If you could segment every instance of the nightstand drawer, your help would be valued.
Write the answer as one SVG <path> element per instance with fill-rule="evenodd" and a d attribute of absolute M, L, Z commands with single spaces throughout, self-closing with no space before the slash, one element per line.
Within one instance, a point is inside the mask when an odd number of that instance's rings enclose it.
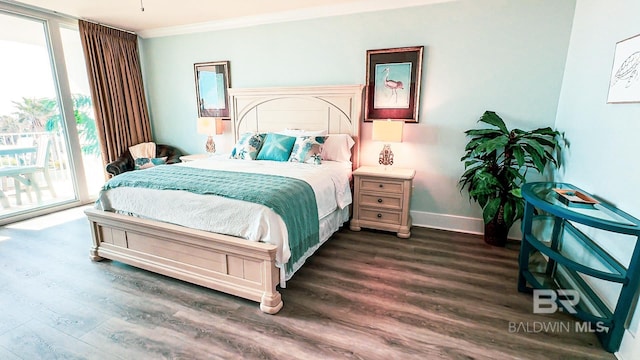
<path fill-rule="evenodd" d="M 360 191 L 368 191 L 383 192 L 403 194 L 403 187 L 404 181 L 398 181 L 382 179 L 370 178 L 360 178 Z"/>
<path fill-rule="evenodd" d="M 366 193 L 360 195 L 359 202 L 360 206 L 365 206 L 379 208 L 398 209 L 398 210 L 402 209 L 402 197 L 400 196 L 383 195 L 379 194 L 372 194 Z"/>
<path fill-rule="evenodd" d="M 401 212 L 388 211 L 362 208 L 360 210 L 360 219 L 366 221 L 372 221 L 389 224 L 400 225 L 401 223 L 402 216 Z"/>

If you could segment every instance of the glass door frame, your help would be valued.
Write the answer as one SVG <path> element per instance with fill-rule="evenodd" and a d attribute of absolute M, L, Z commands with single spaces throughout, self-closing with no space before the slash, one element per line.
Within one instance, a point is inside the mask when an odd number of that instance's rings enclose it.
<path fill-rule="evenodd" d="M 62 125 L 66 139 L 67 149 L 69 156 L 71 178 L 76 196 L 75 200 L 68 200 L 45 207 L 39 207 L 35 209 L 19 212 L 12 216 L 0 219 L 0 225 L 2 225 L 93 202 L 95 198 L 90 197 L 83 164 L 81 147 L 74 112 L 74 107 L 69 82 L 61 35 L 61 27 L 69 29 L 78 29 L 77 19 L 64 17 L 51 13 L 8 3 L 0 2 L 0 13 L 11 16 L 15 16 L 42 23 L 48 48 L 52 74 L 61 116 L 64 120 Z"/>

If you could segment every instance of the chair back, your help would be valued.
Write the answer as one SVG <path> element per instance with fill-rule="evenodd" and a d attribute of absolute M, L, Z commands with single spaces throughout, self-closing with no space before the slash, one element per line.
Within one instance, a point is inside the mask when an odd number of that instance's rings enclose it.
<path fill-rule="evenodd" d="M 36 167 L 45 168 L 48 166 L 50 155 L 50 140 L 48 136 L 41 136 L 38 140 L 38 146 L 36 154 L 35 163 Z"/>

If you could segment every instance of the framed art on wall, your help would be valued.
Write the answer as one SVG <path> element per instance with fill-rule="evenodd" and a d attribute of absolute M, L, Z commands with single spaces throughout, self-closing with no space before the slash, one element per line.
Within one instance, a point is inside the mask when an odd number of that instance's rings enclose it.
<path fill-rule="evenodd" d="M 220 117 L 226 119 L 230 119 L 230 114 L 228 96 L 228 90 L 230 86 L 229 67 L 229 61 L 214 62 L 198 63 L 194 64 L 194 70 L 198 111 L 198 117 Z"/>
<path fill-rule="evenodd" d="M 422 61 L 424 46 L 371 50 L 367 51 L 367 69 L 365 89 L 365 121 L 371 121 L 380 119 L 403 120 L 407 122 L 418 122 L 418 118 Z"/>
<path fill-rule="evenodd" d="M 640 102 L 640 34 L 618 42 L 615 48 L 613 64 L 610 80 L 607 103 L 623 103 Z"/>

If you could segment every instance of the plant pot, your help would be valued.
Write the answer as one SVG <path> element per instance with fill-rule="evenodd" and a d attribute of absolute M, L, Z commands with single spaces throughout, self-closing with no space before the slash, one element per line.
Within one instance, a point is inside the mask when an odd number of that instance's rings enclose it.
<path fill-rule="evenodd" d="M 484 225 L 484 241 L 488 244 L 494 246 L 504 247 L 506 243 L 509 229 L 503 221 L 499 221 L 495 219 Z"/>

